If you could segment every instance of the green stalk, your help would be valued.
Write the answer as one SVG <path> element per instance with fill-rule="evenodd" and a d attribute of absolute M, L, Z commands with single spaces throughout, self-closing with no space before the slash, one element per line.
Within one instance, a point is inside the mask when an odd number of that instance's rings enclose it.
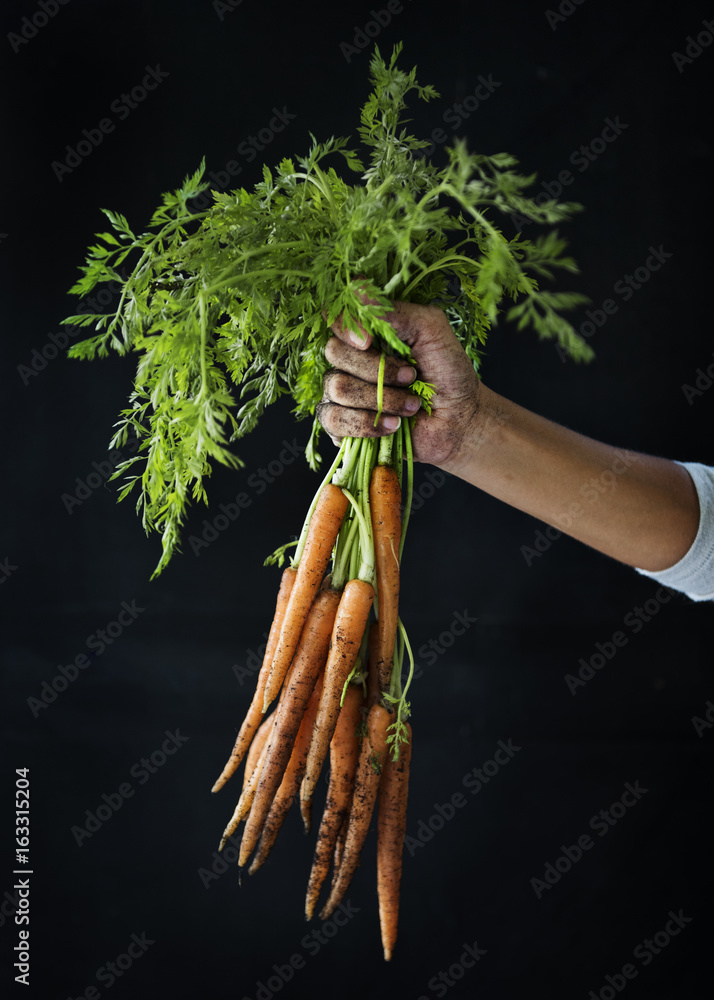
<path fill-rule="evenodd" d="M 379 465 L 388 466 L 392 464 L 392 452 L 394 439 L 397 432 L 380 438 L 379 449 L 377 464 Z"/>
<path fill-rule="evenodd" d="M 350 491 L 343 488 L 343 491 L 352 505 L 356 519 L 359 525 L 360 553 L 360 568 L 356 577 L 374 586 L 375 566 L 374 547 L 371 526 L 367 521 L 357 501 Z"/>
<path fill-rule="evenodd" d="M 402 520 L 402 525 L 399 558 L 401 562 L 407 528 L 410 516 L 413 492 L 413 455 L 411 439 L 411 423 L 414 419 L 402 420 L 404 447 L 406 454 L 406 495 L 404 503 L 404 512 Z"/>
<path fill-rule="evenodd" d="M 383 401 L 384 375 L 386 354 L 382 350 L 380 357 L 378 375 L 377 392 L 378 396 L 377 403 L 377 411 L 374 422 L 374 426 L 376 427 L 383 410 Z"/>

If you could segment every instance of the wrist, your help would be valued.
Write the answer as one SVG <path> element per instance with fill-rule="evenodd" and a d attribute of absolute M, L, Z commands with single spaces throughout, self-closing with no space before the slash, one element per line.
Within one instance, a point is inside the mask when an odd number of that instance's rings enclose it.
<path fill-rule="evenodd" d="M 491 390 L 479 380 L 477 386 L 473 409 L 465 424 L 457 445 L 450 453 L 447 459 L 437 465 L 441 470 L 464 480 L 478 487 L 490 462 L 490 458 L 499 448 L 499 442 L 503 441 L 506 425 L 510 417 L 507 401 Z"/>

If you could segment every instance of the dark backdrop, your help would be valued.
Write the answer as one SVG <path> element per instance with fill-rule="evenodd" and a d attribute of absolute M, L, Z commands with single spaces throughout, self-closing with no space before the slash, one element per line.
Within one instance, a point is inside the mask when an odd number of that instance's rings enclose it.
<path fill-rule="evenodd" d="M 131 359 L 82 364 L 65 358 L 60 320 L 77 306 L 67 294 L 93 233 L 106 227 L 99 206 L 113 207 L 141 228 L 159 199 L 205 157 L 217 187 L 254 184 L 262 164 L 307 151 L 309 136 L 354 135 L 368 86 L 369 33 L 387 53 L 403 39 L 402 63 L 440 91 L 440 100 L 412 109 L 415 131 L 465 137 L 475 151 L 515 153 L 542 193 L 570 171 L 563 197 L 587 208 L 564 228 L 582 272 L 557 284 L 587 293 L 594 304 L 574 317 L 598 355 L 587 368 L 562 361 L 553 345 L 503 325 L 492 333 L 482 375 L 489 386 L 528 408 L 609 443 L 686 460 L 714 463 L 710 273 L 712 139 L 709 94 L 714 60 L 708 3 L 610 4 L 455 3 L 315 4 L 172 2 L 44 3 L 3 4 L 2 51 L 4 129 L 0 258 L 3 270 L 2 396 L 4 460 L 2 537 L 3 719 L 0 950 L 3 995 L 23 995 L 12 968 L 17 942 L 12 803 L 16 767 L 31 769 L 31 996 L 57 1000 L 82 996 L 381 997 L 588 998 L 699 998 L 708 995 L 712 748 L 711 605 L 692 602 L 458 482 L 418 474 L 418 500 L 405 557 L 402 611 L 420 665 L 413 692 L 414 751 L 398 949 L 390 966 L 380 958 L 373 833 L 339 924 L 305 926 L 301 911 L 313 844 L 291 814 L 266 867 L 253 878 L 220 868 L 213 853 L 236 798 L 236 788 L 209 794 L 252 693 L 256 653 L 270 618 L 279 572 L 262 568 L 263 556 L 298 530 L 318 480 L 302 459 L 286 461 L 285 442 L 303 447 L 309 430 L 278 405 L 241 446 L 247 469 L 212 477 L 211 508 L 192 511 L 187 538 L 242 491 L 251 501 L 212 544 L 178 557 L 158 581 L 148 582 L 160 549 L 106 479 L 107 441 L 130 386 Z M 52 166 L 106 117 L 114 128 L 69 172 Z M 251 162 L 249 139 L 268 127 L 278 110 L 288 123 Z M 158 84 L 132 109 L 121 103 L 153 67 Z M 271 462 L 275 478 L 260 494 L 248 477 Z M 638 270 L 637 289 L 621 283 Z"/>

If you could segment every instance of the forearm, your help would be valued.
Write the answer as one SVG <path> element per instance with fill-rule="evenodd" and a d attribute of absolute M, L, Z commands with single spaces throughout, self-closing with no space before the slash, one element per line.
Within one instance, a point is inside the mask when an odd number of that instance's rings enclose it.
<path fill-rule="evenodd" d="M 672 461 L 612 447 L 570 431 L 497 395 L 480 383 L 477 415 L 458 455 L 443 464 L 441 468 L 621 562 L 654 572 L 671 567 L 685 555 L 695 538 L 699 521 L 699 505 L 696 491 L 687 471 Z"/>

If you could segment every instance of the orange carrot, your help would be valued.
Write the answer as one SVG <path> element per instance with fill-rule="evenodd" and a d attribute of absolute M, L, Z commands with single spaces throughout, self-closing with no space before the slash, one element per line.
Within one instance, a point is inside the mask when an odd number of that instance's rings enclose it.
<path fill-rule="evenodd" d="M 368 648 L 367 698 L 367 707 L 369 708 L 379 700 L 381 696 L 377 663 L 379 655 L 379 623 L 375 620 L 369 627 Z"/>
<path fill-rule="evenodd" d="M 262 828 L 289 761 L 300 725 L 318 676 L 326 663 L 336 613 L 341 601 L 340 592 L 326 588 L 318 593 L 309 611 L 290 670 L 290 680 L 281 697 L 267 744 L 267 749 L 251 810 L 247 820 L 240 848 L 239 865 L 243 866 L 256 846 Z"/>
<path fill-rule="evenodd" d="M 212 789 L 214 793 L 221 789 L 239 766 L 263 718 L 263 702 L 265 688 L 289 598 L 295 579 L 297 571 L 288 566 L 282 574 L 273 621 L 269 634 L 263 661 L 259 674 L 256 688 L 252 701 L 238 735 L 229 759 Z"/>
<path fill-rule="evenodd" d="M 320 915 L 324 921 L 331 915 L 344 896 L 359 862 L 361 852 L 369 827 L 379 786 L 381 772 L 389 749 L 386 743 L 387 728 L 390 724 L 390 714 L 383 706 L 376 704 L 369 711 L 367 722 L 368 733 L 362 740 L 347 834 L 341 859 L 338 876 L 331 889 L 330 895 Z"/>
<path fill-rule="evenodd" d="M 299 804 L 301 816 L 303 823 L 304 833 L 309 834 L 311 830 L 312 804 L 313 799 L 311 795 L 310 797 L 305 799 L 301 798 L 299 800 Z"/>
<path fill-rule="evenodd" d="M 246 761 L 246 766 L 243 785 L 240 797 L 233 814 L 223 833 L 219 848 L 221 852 L 226 841 L 235 831 L 250 810 L 266 750 L 267 739 L 274 722 L 274 713 L 270 713 L 261 725 L 251 745 Z"/>
<path fill-rule="evenodd" d="M 357 658 L 375 592 L 371 584 L 356 578 L 349 581 L 343 591 L 334 624 L 321 701 L 311 743 L 304 777 L 301 788 L 301 799 L 307 800 L 311 799 L 336 726 L 344 686 Z"/>
<path fill-rule="evenodd" d="M 299 564 L 277 643 L 264 694 L 263 709 L 264 713 L 279 691 L 298 644 L 305 621 L 326 569 L 349 502 L 343 491 L 333 484 L 326 484 L 323 488 L 310 520 L 305 546 Z"/>
<path fill-rule="evenodd" d="M 399 554 L 401 535 L 401 491 L 396 471 L 390 466 L 376 465 L 373 470 L 370 485 L 370 506 L 374 541 L 378 603 L 378 628 L 379 636 L 377 658 L 379 685 L 382 692 L 389 692 L 397 628 L 400 581 Z"/>
<path fill-rule="evenodd" d="M 308 886 L 305 912 L 308 920 L 312 918 L 319 893 L 328 872 L 338 835 L 349 812 L 359 752 L 359 741 L 357 730 L 360 723 L 363 698 L 361 686 L 350 685 L 338 718 L 337 725 L 330 744 L 330 759 L 331 765 L 330 780 L 324 812 L 319 830 L 313 863 Z"/>
<path fill-rule="evenodd" d="M 244 790 L 254 772 L 260 758 L 274 720 L 274 713 L 270 713 L 264 720 L 260 726 L 250 746 L 245 759 L 245 766 L 242 790 Z"/>
<path fill-rule="evenodd" d="M 337 836 L 335 846 L 333 860 L 332 887 L 336 882 L 339 874 L 339 870 L 344 849 L 344 845 L 349 824 L 349 813 L 344 818 Z M 351 807 L 351 799 L 350 801 L 350 809 Z"/>
<path fill-rule="evenodd" d="M 237 828 L 240 822 L 247 817 L 252 807 L 263 765 L 269 746 L 269 737 L 273 730 L 278 712 L 286 697 L 286 693 L 289 689 L 293 666 L 291 665 L 285 684 L 282 690 L 275 710 L 270 714 L 261 727 L 265 726 L 266 736 L 255 767 L 244 786 L 230 822 L 224 832 L 219 848 L 221 850 L 226 840 Z"/>
<path fill-rule="evenodd" d="M 298 732 L 290 759 L 281 783 L 264 824 L 259 844 L 249 869 L 250 874 L 255 873 L 269 855 L 278 833 L 298 791 L 304 771 L 312 731 L 317 713 L 322 688 L 323 678 L 319 675 Z"/>
<path fill-rule="evenodd" d="M 406 829 L 406 821 L 409 769 L 412 749 L 412 735 L 411 726 L 406 724 L 409 742 L 400 744 L 398 760 L 394 761 L 388 751 L 384 764 L 379 786 L 377 860 L 377 878 L 381 935 L 385 960 L 390 961 L 396 941 L 398 920 L 403 845 Z"/>

